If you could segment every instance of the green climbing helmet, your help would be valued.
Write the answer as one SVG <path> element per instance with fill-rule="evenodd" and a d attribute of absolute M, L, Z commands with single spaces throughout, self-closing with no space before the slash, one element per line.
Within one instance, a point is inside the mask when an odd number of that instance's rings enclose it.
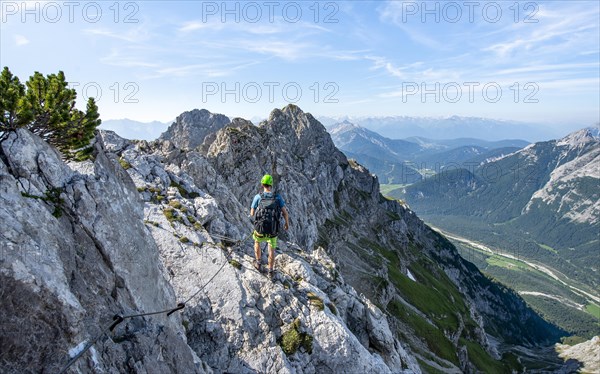
<path fill-rule="evenodd" d="M 273 179 L 271 175 L 267 174 L 266 174 L 262 177 L 261 182 L 261 184 L 266 185 L 272 186 L 273 184 Z"/>

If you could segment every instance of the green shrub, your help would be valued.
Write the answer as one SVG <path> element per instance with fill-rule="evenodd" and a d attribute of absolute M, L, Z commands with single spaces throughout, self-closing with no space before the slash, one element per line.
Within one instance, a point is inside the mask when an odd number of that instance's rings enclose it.
<path fill-rule="evenodd" d="M 169 203 L 170 206 L 176 209 L 181 209 L 182 205 L 179 201 L 175 200 L 171 200 Z"/>
<path fill-rule="evenodd" d="M 177 188 L 181 196 L 188 199 L 193 199 L 200 196 L 200 194 L 196 192 L 190 192 L 186 190 L 183 186 L 176 182 L 172 180 L 169 187 L 173 187 Z"/>
<path fill-rule="evenodd" d="M 124 170 L 127 170 L 131 168 L 132 166 L 131 164 L 124 159 L 122 158 L 120 158 L 119 161 L 120 165 L 122 166 Z"/>
<path fill-rule="evenodd" d="M 184 243 L 188 243 L 191 241 L 186 237 L 184 236 L 180 238 L 180 242 Z"/>
<path fill-rule="evenodd" d="M 283 334 L 279 342 L 282 349 L 286 355 L 293 355 L 301 346 L 307 353 L 311 354 L 313 346 L 313 337 L 306 333 L 300 332 L 301 323 L 298 317 L 291 325 L 290 329 Z"/>
<path fill-rule="evenodd" d="M 229 262 L 234 268 L 238 269 L 238 270 L 242 268 L 241 262 L 240 264 L 237 260 L 233 259 L 232 259 Z"/>
<path fill-rule="evenodd" d="M 175 214 L 175 210 L 170 208 L 168 208 L 163 210 L 163 213 L 169 222 L 172 222 L 177 219 L 176 215 Z"/>
<path fill-rule="evenodd" d="M 182 186 L 178 183 L 173 180 L 171 180 L 170 185 L 170 187 L 174 187 L 177 188 L 182 197 L 186 197 L 188 195 L 188 191 Z"/>
<path fill-rule="evenodd" d="M 72 158 L 73 161 L 79 162 L 91 159 L 94 153 L 94 147 L 90 146 L 88 146 L 75 152 L 71 152 L 71 155 L 67 156 L 67 158 Z"/>

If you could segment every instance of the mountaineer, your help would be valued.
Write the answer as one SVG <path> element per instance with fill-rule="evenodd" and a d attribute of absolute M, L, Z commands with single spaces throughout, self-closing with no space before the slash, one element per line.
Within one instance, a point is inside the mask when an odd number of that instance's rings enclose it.
<path fill-rule="evenodd" d="M 253 233 L 255 256 L 254 267 L 261 272 L 261 243 L 268 242 L 268 275 L 271 279 L 274 274 L 274 253 L 277 246 L 277 236 L 279 232 L 280 218 L 282 213 L 285 221 L 284 229 L 288 231 L 289 225 L 288 213 L 284 201 L 279 194 L 272 192 L 273 180 L 272 175 L 266 174 L 261 180 L 263 191 L 255 196 L 251 205 L 250 216 L 254 218 L 254 229 Z"/>

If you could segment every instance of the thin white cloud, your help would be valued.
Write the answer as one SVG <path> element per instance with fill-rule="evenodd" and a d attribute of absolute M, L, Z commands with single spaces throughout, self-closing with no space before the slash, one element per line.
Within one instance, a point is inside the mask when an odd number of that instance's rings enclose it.
<path fill-rule="evenodd" d="M 108 29 L 100 28 L 88 29 L 84 30 L 85 33 L 90 35 L 101 36 L 134 43 L 139 43 L 147 40 L 149 36 L 147 32 L 141 27 L 136 27 L 138 28 L 131 29 L 126 32 L 116 32 Z"/>
<path fill-rule="evenodd" d="M 112 66 L 132 68 L 155 68 L 160 66 L 157 62 L 150 62 L 142 59 L 141 56 L 126 56 L 119 53 L 117 49 L 113 49 L 109 55 L 100 59 L 101 62 Z"/>
<path fill-rule="evenodd" d="M 569 93 L 578 92 L 598 93 L 598 88 L 600 85 L 600 78 L 583 78 L 579 79 L 557 79 L 549 81 L 539 83 L 540 91 L 544 90 L 552 90 L 552 92 L 559 94 L 569 92 Z"/>
<path fill-rule="evenodd" d="M 553 72 L 564 71 L 570 72 L 574 72 L 579 71 L 583 69 L 595 69 L 597 70 L 600 66 L 598 63 L 567 63 L 565 64 L 548 64 L 532 65 L 515 68 L 503 69 L 495 71 L 495 75 L 509 75 L 521 73 Z"/>
<path fill-rule="evenodd" d="M 481 49 L 485 52 L 491 52 L 497 57 L 503 59 L 525 54 L 529 56 L 557 54 L 564 54 L 570 51 L 576 53 L 582 50 L 597 49 L 599 29 L 598 18 L 598 6 L 593 9 L 579 6 L 554 8 L 547 4 L 540 7 L 540 11 L 535 17 L 541 22 L 533 24 L 515 23 L 505 28 L 502 34 L 503 39 Z"/>
<path fill-rule="evenodd" d="M 365 56 L 366 59 L 373 62 L 373 65 L 369 68 L 372 70 L 383 70 L 391 76 L 406 81 L 431 82 L 442 81 L 458 81 L 462 75 L 461 71 L 448 67 L 434 67 L 426 65 L 424 62 L 419 61 L 412 63 L 398 66 L 384 57 L 378 56 Z"/>
<path fill-rule="evenodd" d="M 253 40 L 246 40 L 240 47 L 249 51 L 272 56 L 291 61 L 299 59 L 307 55 L 315 46 L 309 43 L 292 43 L 282 40 L 259 41 Z"/>
<path fill-rule="evenodd" d="M 321 56 L 323 57 L 341 61 L 355 61 L 364 59 L 364 54 L 371 51 L 365 49 L 363 50 L 343 50 L 339 51 L 335 50 L 327 52 L 322 53 Z"/>
<path fill-rule="evenodd" d="M 192 75 L 201 74 L 211 77 L 217 77 L 224 76 L 228 75 L 228 70 L 221 70 L 215 69 L 212 64 L 193 64 L 189 65 L 179 66 L 162 68 L 156 70 L 157 76 L 167 76 L 184 77 Z"/>
<path fill-rule="evenodd" d="M 214 78 L 230 76 L 235 72 L 256 64 L 256 61 L 248 61 L 240 63 L 213 63 L 191 64 L 175 66 L 162 67 L 154 70 L 142 78 L 147 79 L 152 79 L 166 77 L 182 77 L 201 76 L 209 78 Z"/>
<path fill-rule="evenodd" d="M 250 34 L 259 35 L 292 34 L 296 36 L 314 33 L 331 32 L 329 29 L 319 25 L 307 22 L 298 22 L 293 25 L 280 19 L 278 19 L 273 22 L 267 24 L 263 23 L 248 23 L 250 22 L 228 23 L 222 22 L 218 20 L 204 22 L 199 20 L 187 21 L 177 28 L 178 31 L 184 33 L 191 33 L 199 30 L 212 32 L 226 29 L 233 32 L 242 32 Z"/>
<path fill-rule="evenodd" d="M 30 43 L 30 40 L 25 37 L 25 36 L 18 34 L 14 36 L 14 38 L 16 46 L 22 46 L 26 45 Z"/>
<path fill-rule="evenodd" d="M 445 49 L 446 47 L 439 41 L 430 36 L 426 28 L 419 27 L 419 23 L 412 23 L 406 22 L 401 18 L 405 16 L 404 1 L 387 1 L 383 7 L 379 9 L 379 16 L 381 21 L 392 23 L 406 34 L 410 39 L 419 44 L 432 49 Z"/>
<path fill-rule="evenodd" d="M 187 33 L 199 30 L 206 29 L 213 31 L 217 31 L 223 29 L 226 23 L 220 22 L 208 22 L 192 21 L 190 22 L 185 22 L 182 26 L 178 28 L 178 31 L 185 33 Z"/>

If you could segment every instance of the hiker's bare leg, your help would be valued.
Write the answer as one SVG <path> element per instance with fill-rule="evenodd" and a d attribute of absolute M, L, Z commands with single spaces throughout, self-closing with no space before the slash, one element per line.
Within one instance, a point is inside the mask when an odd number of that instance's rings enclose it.
<path fill-rule="evenodd" d="M 254 245 L 255 257 L 256 261 L 260 263 L 261 261 L 261 250 L 260 243 L 256 241 L 255 241 Z"/>
<path fill-rule="evenodd" d="M 268 247 L 269 253 L 268 258 L 268 262 L 269 270 L 273 270 L 274 266 L 275 249 L 269 244 Z"/>

